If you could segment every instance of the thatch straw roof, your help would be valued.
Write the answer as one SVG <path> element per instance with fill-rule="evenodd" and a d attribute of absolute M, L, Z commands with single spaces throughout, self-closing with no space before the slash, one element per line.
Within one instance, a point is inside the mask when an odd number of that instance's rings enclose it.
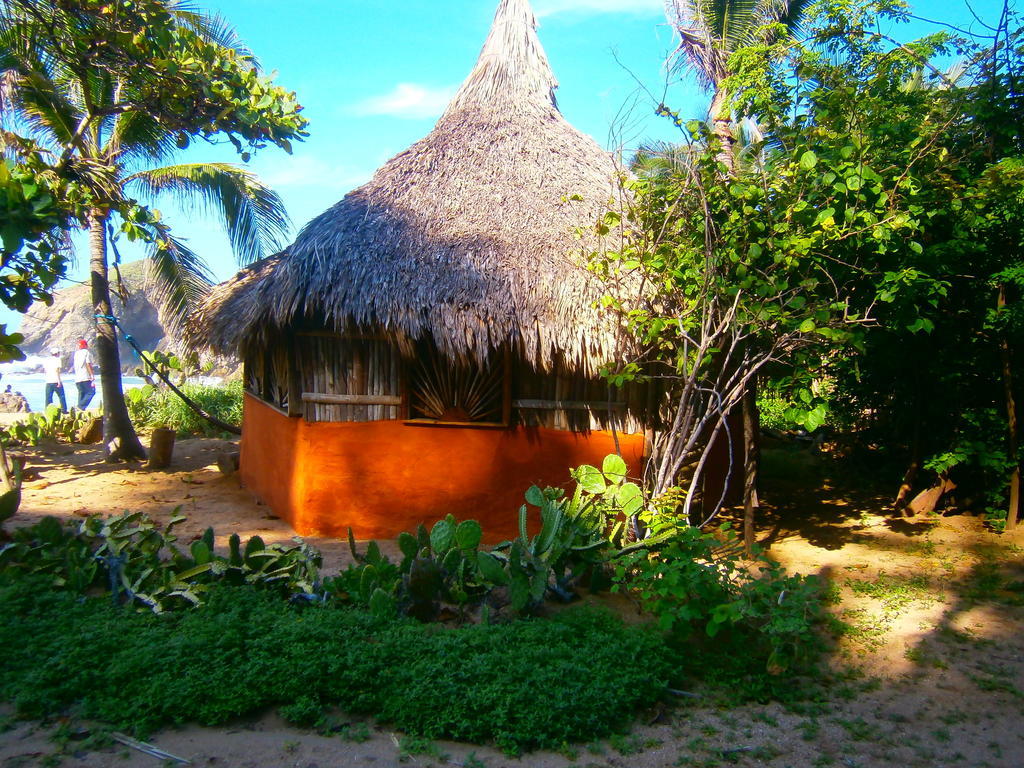
<path fill-rule="evenodd" d="M 612 156 L 566 122 L 558 110 L 554 94 L 557 84 L 536 34 L 536 19 L 527 0 L 502 0 L 476 66 L 430 134 L 380 168 L 371 180 L 306 225 L 288 251 L 256 264 L 215 289 L 193 326 L 202 342 L 222 352 L 305 318 L 321 318 L 336 329 L 377 327 L 406 340 L 430 334 L 445 354 L 481 358 L 491 349 L 511 339 L 530 361 L 546 369 L 559 352 L 573 365 L 590 372 L 612 355 L 614 335 L 607 319 L 591 306 L 605 288 L 582 268 L 581 255 L 595 247 L 592 239 L 575 234 L 580 227 L 590 232 L 616 190 L 617 169 Z"/>

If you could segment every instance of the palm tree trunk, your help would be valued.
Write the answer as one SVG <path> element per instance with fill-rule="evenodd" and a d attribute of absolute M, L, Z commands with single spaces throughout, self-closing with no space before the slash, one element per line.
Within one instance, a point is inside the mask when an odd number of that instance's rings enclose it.
<path fill-rule="evenodd" d="M 99 364 L 104 417 L 104 444 L 108 461 L 146 459 L 146 454 L 130 420 L 122 389 L 121 370 L 116 329 L 112 322 L 97 317 L 96 357 Z M 104 317 L 113 316 L 109 289 L 106 234 L 105 230 L 108 213 L 94 210 L 90 217 L 90 259 L 92 298 L 95 314 Z"/>
<path fill-rule="evenodd" d="M 712 132 L 719 142 L 719 152 L 716 159 L 725 166 L 727 175 L 732 176 L 735 170 L 735 147 L 736 141 L 733 131 L 734 126 L 730 112 L 726 107 L 727 93 L 718 87 L 714 93 L 709 111 L 709 115 L 712 125 Z"/>

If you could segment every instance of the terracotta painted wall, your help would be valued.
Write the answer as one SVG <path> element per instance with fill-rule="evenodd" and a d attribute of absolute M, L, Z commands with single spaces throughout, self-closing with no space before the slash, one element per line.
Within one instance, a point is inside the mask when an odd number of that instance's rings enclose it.
<path fill-rule="evenodd" d="M 472 518 L 481 522 L 490 543 L 516 536 L 517 511 L 530 484 L 557 486 L 568 483 L 568 469 L 584 463 L 599 465 L 605 456 L 616 451 L 611 433 L 595 432 L 586 435 L 541 428 L 493 429 L 406 425 L 399 421 L 352 423 L 308 423 L 304 419 L 288 417 L 246 394 L 241 452 L 241 473 L 244 484 L 278 515 L 289 521 L 300 535 L 344 536 L 350 525 L 358 538 L 390 538 L 423 522 L 428 525 L 450 512 L 460 519 Z M 633 474 L 639 474 L 644 446 L 643 435 L 619 435 L 620 446 Z"/>

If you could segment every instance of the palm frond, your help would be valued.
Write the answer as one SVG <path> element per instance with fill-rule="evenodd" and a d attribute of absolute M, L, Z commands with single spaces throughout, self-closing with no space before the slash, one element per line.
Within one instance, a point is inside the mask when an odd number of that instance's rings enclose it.
<path fill-rule="evenodd" d="M 289 230 L 290 222 L 281 199 L 250 172 L 227 163 L 193 163 L 168 166 L 136 173 L 125 180 L 126 184 L 134 182 L 146 193 L 154 197 L 167 193 L 173 193 L 185 202 L 219 214 L 238 260 L 243 264 L 248 264 L 281 249 Z"/>
<path fill-rule="evenodd" d="M 49 83 L 42 75 L 34 75 L 13 78 L 10 100 L 10 112 L 5 117 L 5 123 L 22 125 L 30 137 L 47 146 L 66 145 L 74 137 L 81 115 L 75 105 L 58 89 L 48 87 Z"/>
<path fill-rule="evenodd" d="M 630 170 L 638 176 L 653 179 L 665 179 L 673 177 L 685 172 L 689 168 L 693 150 L 689 144 L 677 144 L 661 141 L 656 141 L 639 147 L 630 164 Z"/>
<path fill-rule="evenodd" d="M 252 51 L 244 44 L 234 28 L 223 15 L 206 13 L 193 4 L 186 2 L 169 2 L 168 7 L 178 23 L 190 29 L 204 39 L 219 46 L 233 50 L 241 56 L 249 59 L 253 58 Z"/>
<path fill-rule="evenodd" d="M 185 321 L 207 295 L 212 285 L 211 275 L 203 260 L 180 239 L 173 237 L 165 226 L 157 225 L 160 236 L 150 247 L 147 254 L 149 277 L 153 280 L 162 321 L 176 331 L 181 329 Z"/>
<path fill-rule="evenodd" d="M 172 156 L 178 149 L 175 134 L 167 129 L 149 113 L 133 110 L 121 114 L 112 122 L 106 148 L 108 155 L 129 162 L 143 160 L 153 162 L 163 161 Z"/>
<path fill-rule="evenodd" d="M 808 16 L 808 11 L 818 0 L 777 0 L 775 4 L 770 4 L 770 14 L 766 20 L 779 22 L 785 26 L 792 37 L 799 38 L 803 37 L 805 33 L 804 22 Z"/>
<path fill-rule="evenodd" d="M 702 85 L 709 88 L 716 88 L 727 75 L 726 65 L 731 54 L 743 47 L 755 43 L 759 32 L 766 23 L 780 22 L 793 33 L 799 33 L 799 26 L 813 0 L 666 0 L 666 16 L 680 38 L 680 44 L 672 56 L 674 66 L 687 68 L 693 71 Z"/>

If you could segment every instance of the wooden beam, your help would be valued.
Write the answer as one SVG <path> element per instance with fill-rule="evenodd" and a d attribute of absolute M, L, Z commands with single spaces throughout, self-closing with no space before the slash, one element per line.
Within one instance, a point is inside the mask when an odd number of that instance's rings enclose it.
<path fill-rule="evenodd" d="M 559 410 L 605 410 L 609 409 L 620 410 L 626 407 L 626 403 L 622 402 L 582 401 L 560 400 L 520 399 L 512 401 L 513 407 L 524 409 Z"/>
<path fill-rule="evenodd" d="M 471 421 L 445 421 L 422 418 L 402 420 L 404 424 L 410 426 L 470 427 L 475 428 L 499 429 L 508 428 L 507 424 L 499 422 Z"/>
<path fill-rule="evenodd" d="M 302 397 L 303 402 L 309 402 L 325 404 L 352 405 L 402 405 L 402 398 L 398 396 L 374 395 L 331 394 L 303 392 Z"/>
<path fill-rule="evenodd" d="M 298 345 L 293 338 L 289 338 L 287 354 L 288 364 L 288 416 L 302 416 L 304 411 L 301 394 L 302 390 L 302 379 L 298 359 Z"/>

